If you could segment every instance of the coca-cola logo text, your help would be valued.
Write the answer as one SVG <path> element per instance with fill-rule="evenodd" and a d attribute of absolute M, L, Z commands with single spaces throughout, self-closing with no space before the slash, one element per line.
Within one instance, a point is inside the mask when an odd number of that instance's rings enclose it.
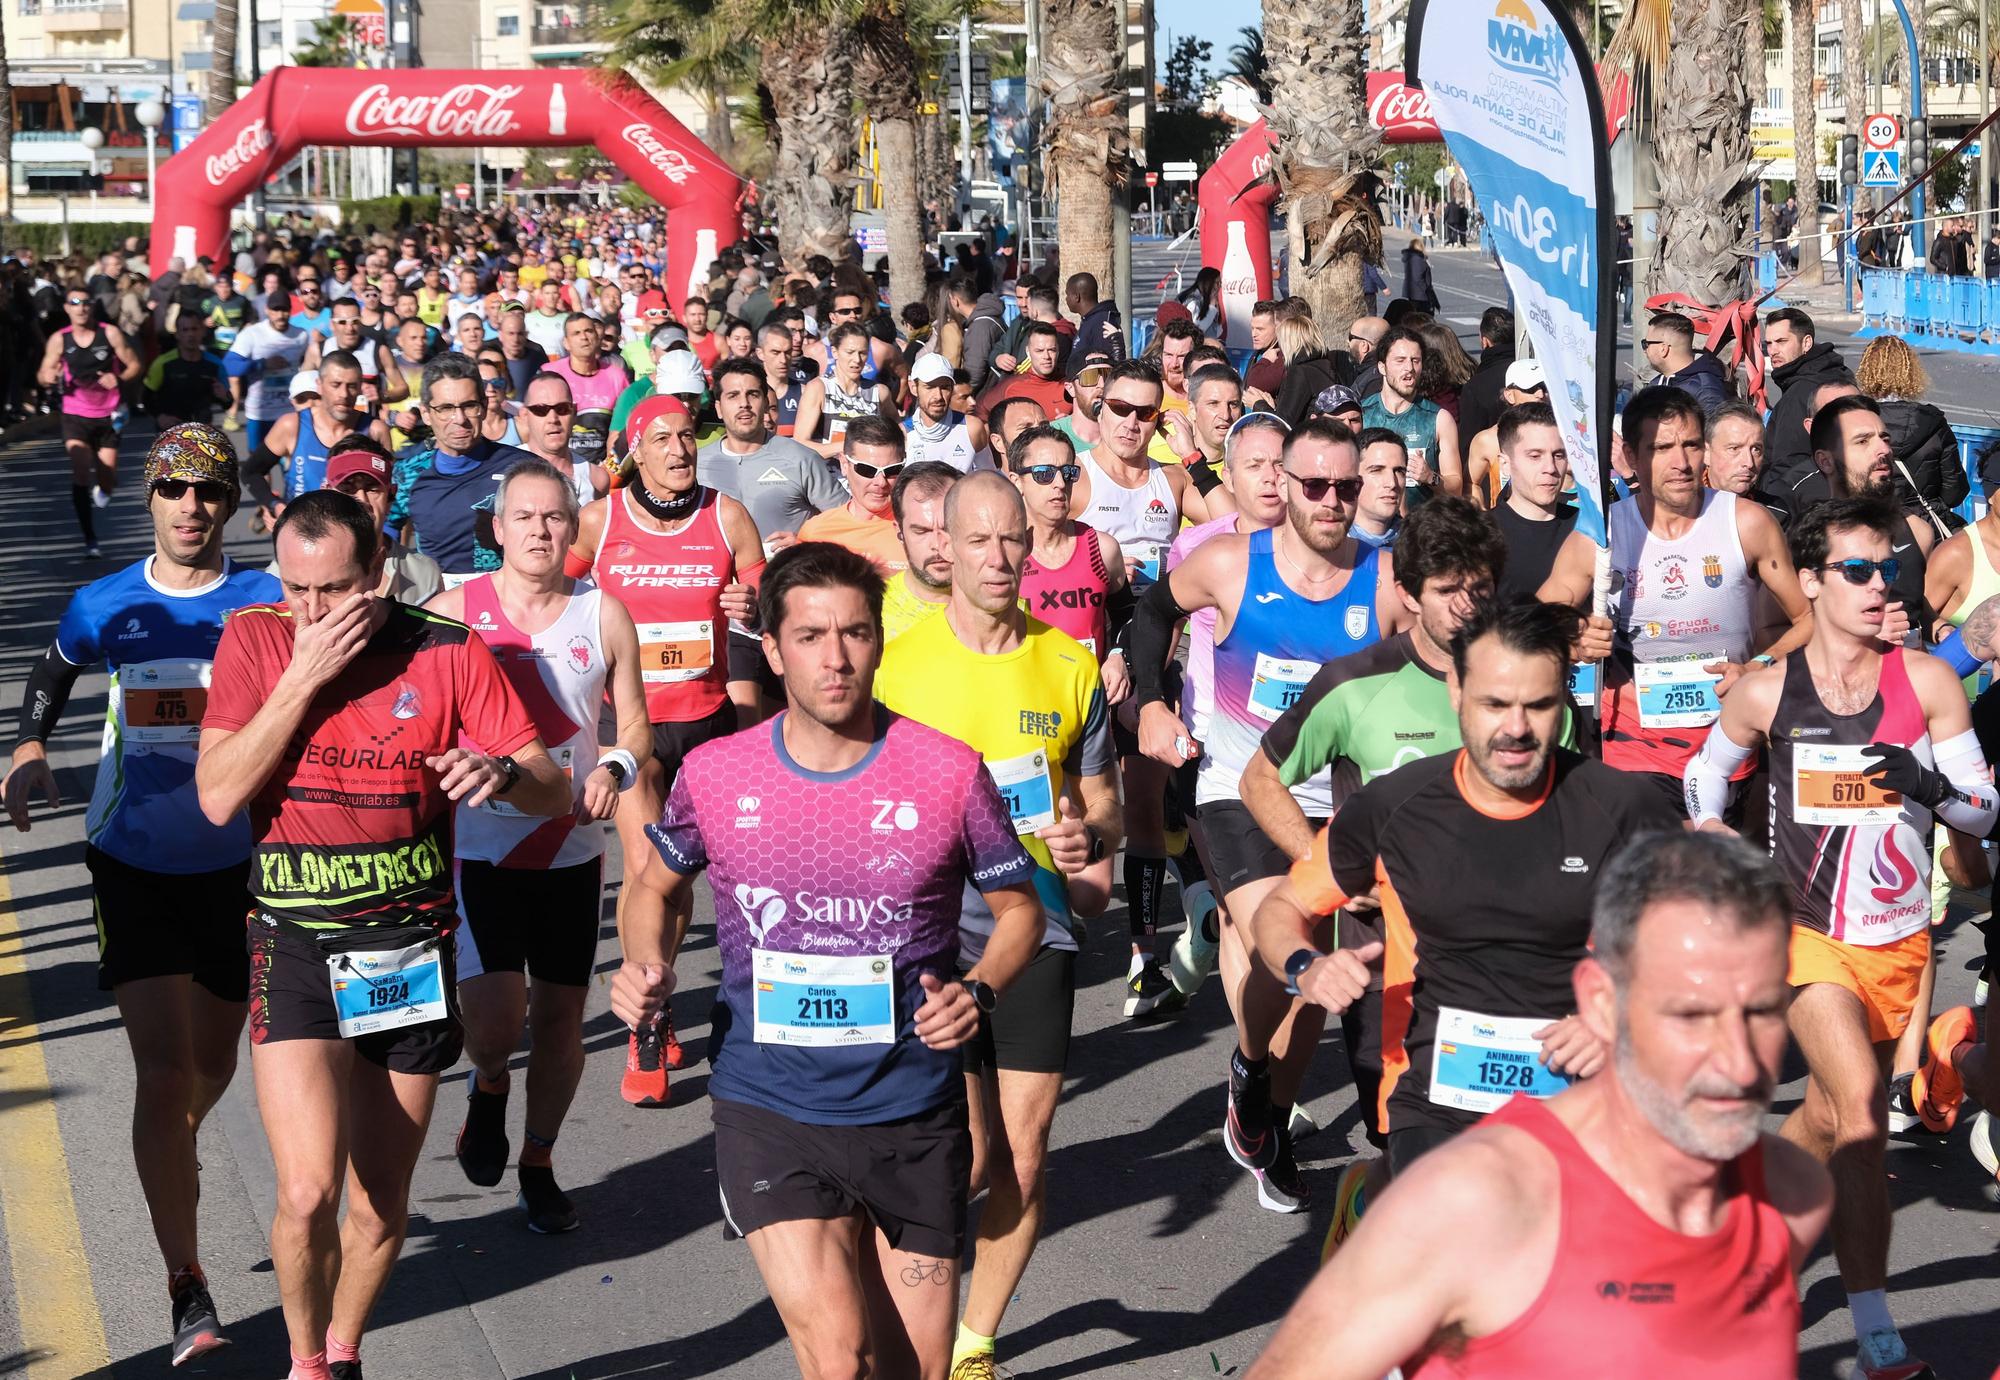
<path fill-rule="evenodd" d="M 1440 137 L 1427 93 L 1392 80 L 1382 85 L 1371 97 L 1369 111 L 1370 124 L 1384 131 L 1426 136 L 1434 139 Z"/>
<path fill-rule="evenodd" d="M 648 124 L 634 121 L 622 130 L 622 137 L 643 156 L 652 167 L 674 184 L 681 185 L 695 171 L 686 157 L 679 152 L 666 146 Z"/>
<path fill-rule="evenodd" d="M 350 136 L 396 136 L 497 141 L 522 127 L 509 103 L 524 92 L 521 85 L 491 86 L 473 83 L 458 84 L 437 95 L 392 95 L 390 85 L 378 83 L 365 88 L 349 106 L 345 125 Z"/>
<path fill-rule="evenodd" d="M 239 131 L 233 144 L 221 152 L 207 156 L 205 167 L 206 180 L 214 187 L 219 188 L 249 165 L 261 154 L 272 148 L 275 142 L 265 119 L 260 117 L 250 122 Z"/>

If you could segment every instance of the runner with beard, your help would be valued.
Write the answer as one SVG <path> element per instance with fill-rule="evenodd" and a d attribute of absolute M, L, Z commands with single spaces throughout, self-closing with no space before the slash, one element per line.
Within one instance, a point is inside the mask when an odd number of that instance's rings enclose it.
<path fill-rule="evenodd" d="M 934 460 L 909 463 L 898 477 L 891 491 L 891 508 L 907 561 L 906 568 L 886 579 L 883 609 L 885 645 L 944 608 L 949 601 L 952 582 L 952 560 L 944 516 L 946 495 L 962 473 L 949 464 Z"/>

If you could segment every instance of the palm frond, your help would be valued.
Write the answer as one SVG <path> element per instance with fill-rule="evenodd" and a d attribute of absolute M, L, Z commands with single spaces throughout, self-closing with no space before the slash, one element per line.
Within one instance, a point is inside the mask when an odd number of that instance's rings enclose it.
<path fill-rule="evenodd" d="M 1601 65 L 1603 71 L 1630 70 L 1636 89 L 1659 89 L 1656 77 L 1664 71 L 1671 51 L 1671 0 L 1632 0 L 1604 52 Z"/>

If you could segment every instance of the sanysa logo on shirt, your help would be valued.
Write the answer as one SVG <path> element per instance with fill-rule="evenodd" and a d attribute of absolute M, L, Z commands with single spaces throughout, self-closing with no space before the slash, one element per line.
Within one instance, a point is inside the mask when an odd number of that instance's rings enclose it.
<path fill-rule="evenodd" d="M 784 898 L 775 890 L 739 884 L 734 888 L 734 896 L 754 942 L 762 944 L 769 930 L 784 919 L 787 909 Z"/>

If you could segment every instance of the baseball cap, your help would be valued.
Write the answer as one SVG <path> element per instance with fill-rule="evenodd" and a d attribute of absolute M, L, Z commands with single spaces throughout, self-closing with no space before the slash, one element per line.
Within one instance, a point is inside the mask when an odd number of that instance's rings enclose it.
<path fill-rule="evenodd" d="M 667 323 L 655 328 L 648 336 L 649 343 L 657 345 L 664 349 L 669 349 L 677 345 L 684 347 L 688 345 L 688 338 L 686 330 L 676 323 Z"/>
<path fill-rule="evenodd" d="M 335 452 L 327 463 L 324 481 L 325 488 L 336 488 L 347 479 L 359 475 L 369 475 L 386 489 L 394 489 L 392 472 L 387 460 L 370 450 L 358 447 L 352 447 Z"/>
<path fill-rule="evenodd" d="M 911 378 L 914 383 L 923 383 L 955 380 L 955 371 L 949 361 L 941 354 L 933 352 L 920 357 L 911 371 Z"/>
<path fill-rule="evenodd" d="M 307 395 L 318 396 L 320 392 L 319 370 L 301 370 L 293 376 L 289 390 L 289 398 L 295 402 L 301 397 Z"/>
<path fill-rule="evenodd" d="M 1518 359 L 1508 365 L 1504 377 L 1504 387 L 1525 391 L 1547 388 L 1544 368 L 1538 359 Z"/>
<path fill-rule="evenodd" d="M 657 315 L 664 316 L 671 315 L 671 310 L 663 294 L 656 290 L 650 290 L 640 294 L 637 300 L 637 310 L 642 315 Z"/>
<path fill-rule="evenodd" d="M 1081 358 L 1072 377 L 1080 379 L 1085 372 L 1095 369 L 1107 371 L 1115 361 L 1109 351 L 1101 349 L 1092 349 Z"/>
<path fill-rule="evenodd" d="M 196 482 L 220 482 L 236 493 L 240 485 L 239 466 L 233 442 L 217 428 L 203 423 L 185 423 L 169 428 L 157 436 L 149 448 L 144 467 L 144 479 L 148 489 L 162 480 L 175 479 Z"/>
<path fill-rule="evenodd" d="M 1351 388 L 1344 385 L 1334 384 L 1322 389 L 1314 398 L 1310 411 L 1315 414 L 1329 415 L 1346 410 L 1360 410 L 1362 405 L 1358 397 Z"/>
<path fill-rule="evenodd" d="M 1155 328 L 1162 328 L 1171 321 L 1178 320 L 1193 322 L 1192 312 L 1183 304 L 1175 300 L 1161 302 L 1154 314 Z"/>
<path fill-rule="evenodd" d="M 659 396 L 699 396 L 706 391 L 707 382 L 699 359 L 689 349 L 670 350 L 661 356 L 654 369 L 654 393 Z"/>

